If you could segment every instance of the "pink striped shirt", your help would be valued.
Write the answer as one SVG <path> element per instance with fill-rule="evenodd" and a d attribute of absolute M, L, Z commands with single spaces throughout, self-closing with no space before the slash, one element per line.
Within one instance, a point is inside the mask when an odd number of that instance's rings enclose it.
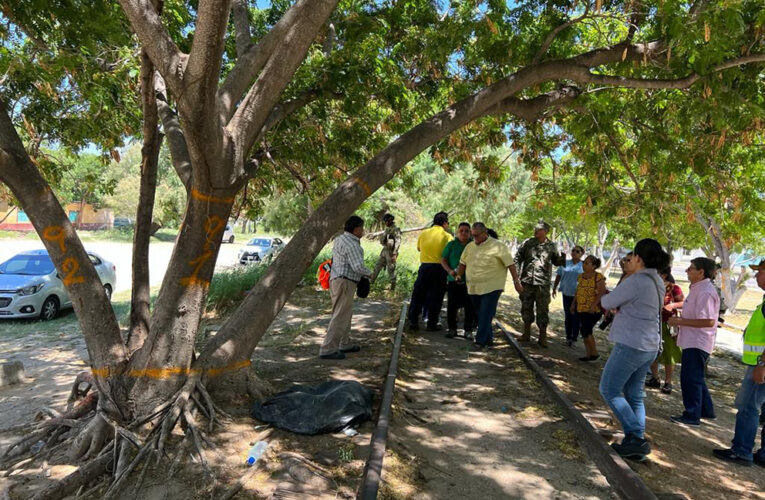
<path fill-rule="evenodd" d="M 713 350 L 716 338 L 720 299 L 716 289 L 709 279 L 705 279 L 691 285 L 688 295 L 683 305 L 681 317 L 687 319 L 714 319 L 714 326 L 701 328 L 684 326 L 680 326 L 677 343 L 682 349 L 697 348 L 709 353 Z"/>

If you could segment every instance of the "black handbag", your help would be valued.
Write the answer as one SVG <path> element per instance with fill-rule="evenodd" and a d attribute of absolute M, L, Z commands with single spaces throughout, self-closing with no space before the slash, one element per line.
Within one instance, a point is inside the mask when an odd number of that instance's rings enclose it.
<path fill-rule="evenodd" d="M 357 284 L 357 288 L 356 293 L 359 298 L 365 298 L 369 295 L 370 289 L 370 280 L 366 277 L 362 277 Z"/>

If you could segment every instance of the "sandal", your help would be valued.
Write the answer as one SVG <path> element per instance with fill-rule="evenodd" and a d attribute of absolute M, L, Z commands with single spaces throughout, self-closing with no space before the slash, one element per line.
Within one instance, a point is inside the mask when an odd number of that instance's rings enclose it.
<path fill-rule="evenodd" d="M 673 388 L 671 383 L 666 382 L 661 388 L 661 392 L 665 394 L 669 394 L 671 393 Z"/>

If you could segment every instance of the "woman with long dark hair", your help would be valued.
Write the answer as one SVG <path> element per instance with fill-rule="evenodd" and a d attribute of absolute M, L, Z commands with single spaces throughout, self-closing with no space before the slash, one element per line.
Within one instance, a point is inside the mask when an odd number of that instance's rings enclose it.
<path fill-rule="evenodd" d="M 602 396 L 622 425 L 625 435 L 621 444 L 613 443 L 612 447 L 623 457 L 642 461 L 651 450 L 645 435 L 644 383 L 646 374 L 657 355 L 661 341 L 661 311 L 665 292 L 664 283 L 657 270 L 664 269 L 669 265 L 670 257 L 655 239 L 643 239 L 636 244 L 630 263 L 632 274 L 608 294 L 601 298 L 602 307 L 616 311 L 608 339 L 615 344 L 602 373 L 599 390 Z"/>

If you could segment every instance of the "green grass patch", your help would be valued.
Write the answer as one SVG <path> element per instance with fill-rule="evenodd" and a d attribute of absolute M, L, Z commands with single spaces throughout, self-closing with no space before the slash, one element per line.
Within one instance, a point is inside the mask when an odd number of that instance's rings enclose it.
<path fill-rule="evenodd" d="M 247 292 L 257 283 L 264 273 L 267 268 L 267 264 L 253 264 L 232 269 L 214 274 L 211 282 L 207 300 L 207 308 L 210 312 L 213 310 L 220 314 L 233 310 L 242 300 Z"/>

